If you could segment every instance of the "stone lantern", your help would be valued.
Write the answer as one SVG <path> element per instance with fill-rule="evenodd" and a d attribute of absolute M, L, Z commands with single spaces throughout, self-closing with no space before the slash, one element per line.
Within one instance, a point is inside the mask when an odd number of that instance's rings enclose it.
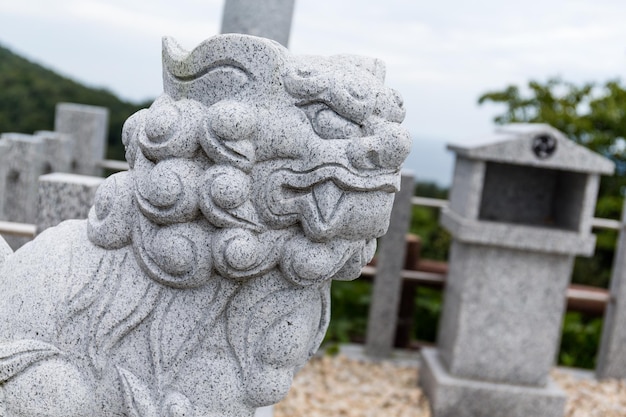
<path fill-rule="evenodd" d="M 449 205 L 442 213 L 441 223 L 453 236 L 443 311 L 439 329 L 438 349 L 424 349 L 421 383 L 430 399 L 434 417 L 526 417 L 531 416 L 554 417 L 563 415 L 566 397 L 562 390 L 550 379 L 549 372 L 556 357 L 568 286 L 575 256 L 591 256 L 594 250 L 595 237 L 591 232 L 600 174 L 612 174 L 615 166 L 611 161 L 569 140 L 559 131 L 544 124 L 518 124 L 501 127 L 483 146 L 448 146 L 457 155 Z"/>

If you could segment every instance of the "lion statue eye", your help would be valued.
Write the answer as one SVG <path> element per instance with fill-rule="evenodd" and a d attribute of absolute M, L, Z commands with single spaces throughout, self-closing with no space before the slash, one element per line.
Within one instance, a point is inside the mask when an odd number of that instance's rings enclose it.
<path fill-rule="evenodd" d="M 309 120 L 313 129 L 317 135 L 324 139 L 348 139 L 363 136 L 362 127 L 337 113 L 324 103 L 314 103 L 312 104 L 304 105 L 300 107 L 304 112 Z"/>

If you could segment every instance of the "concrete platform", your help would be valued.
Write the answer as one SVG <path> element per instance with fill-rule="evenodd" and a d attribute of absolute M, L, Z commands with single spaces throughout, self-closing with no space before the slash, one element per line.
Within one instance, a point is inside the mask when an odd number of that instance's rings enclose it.
<path fill-rule="evenodd" d="M 449 374 L 440 361 L 436 349 L 423 349 L 421 353 L 422 360 L 419 384 L 429 398 L 433 417 L 561 417 L 565 414 L 566 394 L 550 378 L 546 387 L 534 387 L 491 383 L 457 378 Z"/>

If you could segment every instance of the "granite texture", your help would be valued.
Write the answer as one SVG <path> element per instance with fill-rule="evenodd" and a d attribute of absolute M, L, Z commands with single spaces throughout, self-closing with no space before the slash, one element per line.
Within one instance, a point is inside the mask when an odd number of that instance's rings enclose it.
<path fill-rule="evenodd" d="M 463 243 L 453 241 L 449 259 L 449 269 L 440 326 L 438 344 L 441 359 L 451 374 L 463 378 L 499 383 L 544 386 L 557 352 L 560 337 L 561 317 L 565 307 L 565 295 L 572 267 L 573 256 L 530 252 Z"/>
<path fill-rule="evenodd" d="M 9 255 L 13 253 L 13 251 L 6 241 L 0 235 L 0 269 L 5 260 Z"/>
<path fill-rule="evenodd" d="M 36 136 L 14 133 L 3 133 L 0 137 L 0 142 L 4 143 L 4 148 L 0 154 L 0 191 L 2 208 L 1 213 L 3 220 L 25 223 L 35 221 L 37 208 L 37 178 L 45 172 L 45 143 Z"/>
<path fill-rule="evenodd" d="M 69 135 L 72 145 L 71 173 L 97 176 L 102 174 L 102 170 L 99 166 L 99 162 L 104 159 L 105 155 L 108 130 L 109 110 L 103 107 L 71 103 L 58 103 L 56 107 L 54 132 Z"/>
<path fill-rule="evenodd" d="M 104 179 L 100 177 L 96 177 L 63 173 L 52 173 L 39 177 L 39 207 L 36 224 L 38 234 L 49 227 L 53 227 L 65 220 L 74 219 L 86 219 L 93 204 L 96 192 Z"/>
<path fill-rule="evenodd" d="M 76 147 L 73 135 L 51 131 L 37 131 L 33 135 L 18 133 L 3 133 L 0 137 L 0 220 L 31 224 L 36 222 L 39 214 L 38 195 L 38 180 L 39 176 L 55 172 L 71 172 Z M 13 249 L 17 249 L 30 240 L 29 238 L 8 235 L 4 237 Z"/>
<path fill-rule="evenodd" d="M 439 360 L 435 349 L 423 349 L 421 354 L 422 360 L 419 383 L 430 400 L 433 417 L 560 417 L 565 413 L 566 395 L 550 378 L 545 387 L 540 388 L 515 385 L 492 383 L 455 377 L 449 373 Z"/>
<path fill-rule="evenodd" d="M 626 270 L 626 203 L 622 209 L 622 226 L 615 251 L 610 286 L 610 298 L 606 310 L 604 318 L 602 336 L 598 352 L 597 363 L 595 371 L 598 378 L 611 378 L 626 379 L 626 325 Z"/>
<path fill-rule="evenodd" d="M 224 9 L 222 18 L 221 33 L 238 33 L 258 36 L 274 40 L 278 42 L 286 47 L 288 44 L 294 8 L 295 0 L 266 0 L 262 1 L 254 0 L 226 0 L 224 4 Z"/>
<path fill-rule="evenodd" d="M 407 174 L 402 175 L 401 190 L 396 196 L 392 210 L 391 223 L 386 235 L 381 238 L 376 275 L 373 286 L 367 324 L 366 343 L 365 349 L 368 356 L 376 358 L 385 358 L 390 357 L 393 349 L 400 299 L 402 291 L 402 281 L 401 272 L 405 264 L 406 248 L 406 233 L 410 225 L 412 210 L 411 199 L 413 195 L 415 181 L 413 175 Z"/>
<path fill-rule="evenodd" d="M 70 172 L 72 168 L 73 143 L 72 138 L 70 135 L 52 131 L 36 131 L 34 135 L 43 141 L 44 145 L 44 153 L 43 157 L 44 161 L 43 174 L 46 174 L 56 172 Z"/>
<path fill-rule="evenodd" d="M 37 217 L 38 205 L 38 177 L 49 172 L 68 170 L 70 166 L 67 156 L 70 143 L 68 138 L 62 134 L 42 131 L 32 135 L 16 133 L 3 133 L 0 137 L 0 220 L 23 223 L 34 223 Z M 8 235 L 4 237 L 14 250 L 20 247 L 27 242 L 29 238 Z"/>
<path fill-rule="evenodd" d="M 110 176 L 98 190 L 87 221 L 70 220 L 43 232 L 32 242 L 7 258 L 0 273 L 0 416 L 177 416 L 252 417 L 256 408 L 276 403 L 287 393 L 295 373 L 319 347 L 328 324 L 330 281 L 355 279 L 374 253 L 376 238 L 385 233 L 393 200 L 400 183 L 400 166 L 410 149 L 410 136 L 399 124 L 405 115 L 399 95 L 383 85 L 384 67 L 378 60 L 350 56 L 322 57 L 295 57 L 275 42 L 244 35 L 221 35 L 206 41 L 189 53 L 167 38 L 164 42 L 164 93 L 152 106 L 133 115 L 126 122 L 122 133 L 130 171 Z"/>

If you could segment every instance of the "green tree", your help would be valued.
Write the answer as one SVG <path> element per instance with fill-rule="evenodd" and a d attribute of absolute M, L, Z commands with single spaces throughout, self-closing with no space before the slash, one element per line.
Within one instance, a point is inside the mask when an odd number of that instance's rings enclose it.
<path fill-rule="evenodd" d="M 124 121 L 133 113 L 141 108 L 146 107 L 146 103 L 136 104 L 123 101 L 107 90 L 90 88 L 55 73 L 39 65 L 29 61 L 0 46 L 0 132 L 12 132 L 31 133 L 37 130 L 49 130 L 53 129 L 55 107 L 58 102 L 71 102 L 101 106 L 108 108 L 110 112 L 109 119 L 108 156 L 117 159 L 123 159 L 124 153 L 121 141 L 121 131 Z"/>

